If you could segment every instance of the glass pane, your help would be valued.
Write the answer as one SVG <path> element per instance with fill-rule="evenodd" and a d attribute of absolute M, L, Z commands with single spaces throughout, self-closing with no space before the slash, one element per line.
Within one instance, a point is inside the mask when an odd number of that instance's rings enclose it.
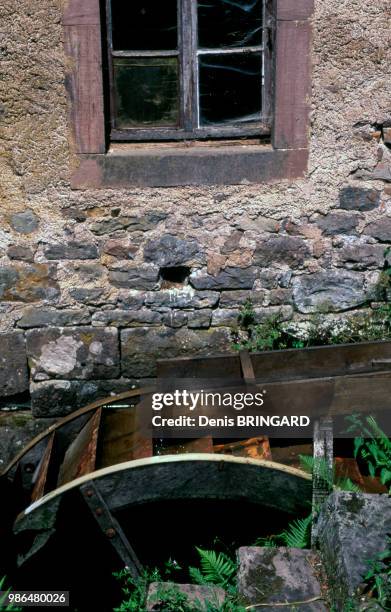
<path fill-rule="evenodd" d="M 161 126 L 175 126 L 178 122 L 178 67 L 176 58 L 114 58 L 114 74 L 116 109 L 116 127 L 120 128 L 131 127 Z"/>
<path fill-rule="evenodd" d="M 228 122 L 240 122 L 259 121 L 261 117 L 261 94 L 262 72 L 262 59 L 260 54 L 243 54 L 205 55 L 200 57 L 199 77 L 200 97 L 200 119 L 201 125 L 214 124 L 220 124 Z"/>
<path fill-rule="evenodd" d="M 113 50 L 177 50 L 177 0 L 111 0 L 112 16 Z"/>
<path fill-rule="evenodd" d="M 232 47 L 262 45 L 263 0 L 198 0 L 198 35 L 199 47 L 207 48 Z"/>

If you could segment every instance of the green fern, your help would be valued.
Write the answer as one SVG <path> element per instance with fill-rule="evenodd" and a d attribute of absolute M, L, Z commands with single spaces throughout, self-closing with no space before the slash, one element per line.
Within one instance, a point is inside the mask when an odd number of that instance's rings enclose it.
<path fill-rule="evenodd" d="M 207 581 L 202 573 L 199 568 L 193 567 L 189 567 L 189 574 L 193 582 L 193 583 L 197 584 L 202 585 L 208 584 L 208 581 Z"/>
<path fill-rule="evenodd" d="M 294 548 L 308 548 L 310 544 L 311 529 L 312 521 L 312 513 L 309 516 L 303 519 L 297 519 L 292 522 L 288 527 L 288 529 L 281 534 L 283 540 L 286 546 Z"/>
<path fill-rule="evenodd" d="M 353 415 L 347 419 L 351 424 L 349 431 L 358 431 L 360 435 L 355 438 L 354 449 L 355 457 L 360 456 L 367 464 L 370 476 L 379 476 L 382 483 L 389 488 L 389 492 L 391 495 L 391 441 L 385 433 L 378 425 L 375 419 L 371 416 L 365 418 L 364 420 L 360 417 Z"/>
<path fill-rule="evenodd" d="M 199 580 L 201 578 L 201 584 L 205 584 L 212 583 L 217 586 L 220 586 L 224 588 L 232 582 L 237 570 L 237 564 L 225 554 L 221 552 L 217 554 L 215 550 L 206 550 L 196 547 L 197 552 L 200 556 L 201 569 L 189 568 L 190 575 L 194 578 Z"/>

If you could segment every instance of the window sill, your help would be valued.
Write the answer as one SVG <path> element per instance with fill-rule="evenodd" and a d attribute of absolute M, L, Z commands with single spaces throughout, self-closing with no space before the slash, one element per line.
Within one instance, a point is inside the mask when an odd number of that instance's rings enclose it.
<path fill-rule="evenodd" d="M 146 145 L 145 147 L 126 145 L 115 145 L 105 154 L 79 154 L 79 166 L 74 172 L 71 178 L 71 189 L 146 187 L 168 187 L 192 185 L 221 185 L 277 182 L 285 179 L 290 180 L 304 177 L 307 168 L 308 152 L 307 148 L 287 149 L 275 149 L 270 145 L 240 144 L 220 146 L 172 146 Z"/>

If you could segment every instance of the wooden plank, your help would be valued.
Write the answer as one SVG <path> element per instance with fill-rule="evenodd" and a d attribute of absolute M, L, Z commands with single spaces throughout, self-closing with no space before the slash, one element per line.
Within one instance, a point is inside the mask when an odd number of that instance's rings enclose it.
<path fill-rule="evenodd" d="M 100 407 L 83 428 L 65 453 L 64 460 L 60 469 L 57 486 L 60 486 L 79 477 L 87 474 L 93 472 L 95 468 L 99 428 L 102 410 Z"/>
<path fill-rule="evenodd" d="M 211 436 L 205 436 L 207 437 L 190 440 L 186 441 L 182 441 L 179 443 L 175 443 L 175 440 L 172 441 L 172 444 L 159 448 L 158 455 L 174 455 L 178 454 L 199 453 L 214 453 L 213 440 Z"/>
<path fill-rule="evenodd" d="M 140 396 L 139 404 L 136 405 L 135 409 L 135 428 L 134 433 L 132 437 L 132 447 L 133 459 L 139 459 L 148 458 L 153 456 L 153 442 L 152 437 L 147 437 L 143 434 L 142 421 L 142 412 L 143 408 L 142 403 L 142 397 Z"/>
<path fill-rule="evenodd" d="M 31 501 L 33 502 L 40 498 L 44 495 L 48 475 L 49 467 L 52 457 L 53 446 L 54 444 L 55 432 L 52 432 L 48 437 L 47 445 L 36 472 L 36 476 L 34 479 L 35 482 L 31 497 Z"/>
<path fill-rule="evenodd" d="M 67 26 L 72 25 L 95 25 L 100 27 L 100 11 L 99 0 L 66 0 L 63 12 L 62 23 Z"/>
<path fill-rule="evenodd" d="M 275 99 L 273 145 L 275 149 L 287 149 L 304 148 L 308 145 L 309 135 L 309 121 L 311 86 L 310 59 L 311 27 L 308 21 L 278 21 L 276 28 L 276 58 L 275 81 Z"/>
<path fill-rule="evenodd" d="M 242 350 L 239 354 L 240 361 L 243 378 L 247 384 L 255 383 L 255 377 L 254 370 L 250 355 L 248 350 Z"/>
<path fill-rule="evenodd" d="M 257 437 L 251 438 L 226 444 L 214 445 L 214 452 L 218 454 L 226 454 L 241 457 L 247 457 L 255 459 L 272 460 L 272 455 L 270 447 L 269 438 L 265 436 L 259 436 Z"/>
<path fill-rule="evenodd" d="M 288 446 L 277 446 L 279 447 L 272 446 L 271 450 L 272 456 L 272 460 L 278 463 L 280 463 L 300 469 L 302 469 L 300 459 L 300 455 L 308 456 L 312 455 L 313 450 L 312 447 L 312 441 L 309 440 L 307 444 L 295 444 Z"/>
<path fill-rule="evenodd" d="M 277 0 L 277 20 L 304 20 L 310 18 L 314 11 L 314 0 Z"/>
<path fill-rule="evenodd" d="M 71 58 L 70 69 L 66 79 L 66 85 L 69 97 L 70 114 L 74 135 L 76 153 L 104 153 L 106 148 L 105 137 L 104 103 L 103 92 L 102 60 L 101 47 L 101 33 L 99 25 L 73 25 L 64 27 L 65 45 L 66 54 Z"/>
<path fill-rule="evenodd" d="M 384 364 L 384 360 L 391 359 L 391 341 L 353 344 L 272 351 L 267 351 L 260 353 L 251 353 L 251 359 L 256 379 L 266 383 L 278 381 L 296 380 L 366 373 L 380 372 L 389 368 Z M 172 377 L 183 378 L 230 378 L 239 380 L 241 376 L 240 360 L 238 354 L 235 355 L 197 358 L 181 358 L 158 361 L 158 376 L 166 378 Z"/>
<path fill-rule="evenodd" d="M 142 437 L 138 430 L 139 425 L 135 408 L 112 410 L 104 415 L 101 432 L 101 443 L 97 460 L 97 467 L 101 468 L 132 460 L 148 457 L 152 456 L 152 441 Z"/>

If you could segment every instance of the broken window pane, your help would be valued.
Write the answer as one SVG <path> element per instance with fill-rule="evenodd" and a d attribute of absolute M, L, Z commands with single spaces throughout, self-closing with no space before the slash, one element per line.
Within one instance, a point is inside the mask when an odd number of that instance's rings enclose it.
<path fill-rule="evenodd" d="M 260 54 L 239 53 L 241 54 L 206 55 L 200 56 L 199 75 L 200 101 L 200 121 L 202 125 L 211 124 L 220 124 L 228 122 L 240 122 L 259 121 L 261 117 L 261 94 L 262 72 L 262 59 Z"/>
<path fill-rule="evenodd" d="M 114 63 L 114 75 L 116 110 L 116 126 L 120 128 L 151 126 L 176 126 L 178 122 L 179 109 L 178 94 L 178 64 L 176 58 L 115 58 Z"/>
<path fill-rule="evenodd" d="M 198 40 L 200 48 L 210 48 L 262 45 L 262 24 L 263 20 L 262 9 L 263 4 L 262 0 L 198 0 Z"/>
<path fill-rule="evenodd" d="M 112 14 L 112 26 L 113 46 L 114 50 L 177 50 L 177 0 L 131 0 L 111 0 Z"/>

